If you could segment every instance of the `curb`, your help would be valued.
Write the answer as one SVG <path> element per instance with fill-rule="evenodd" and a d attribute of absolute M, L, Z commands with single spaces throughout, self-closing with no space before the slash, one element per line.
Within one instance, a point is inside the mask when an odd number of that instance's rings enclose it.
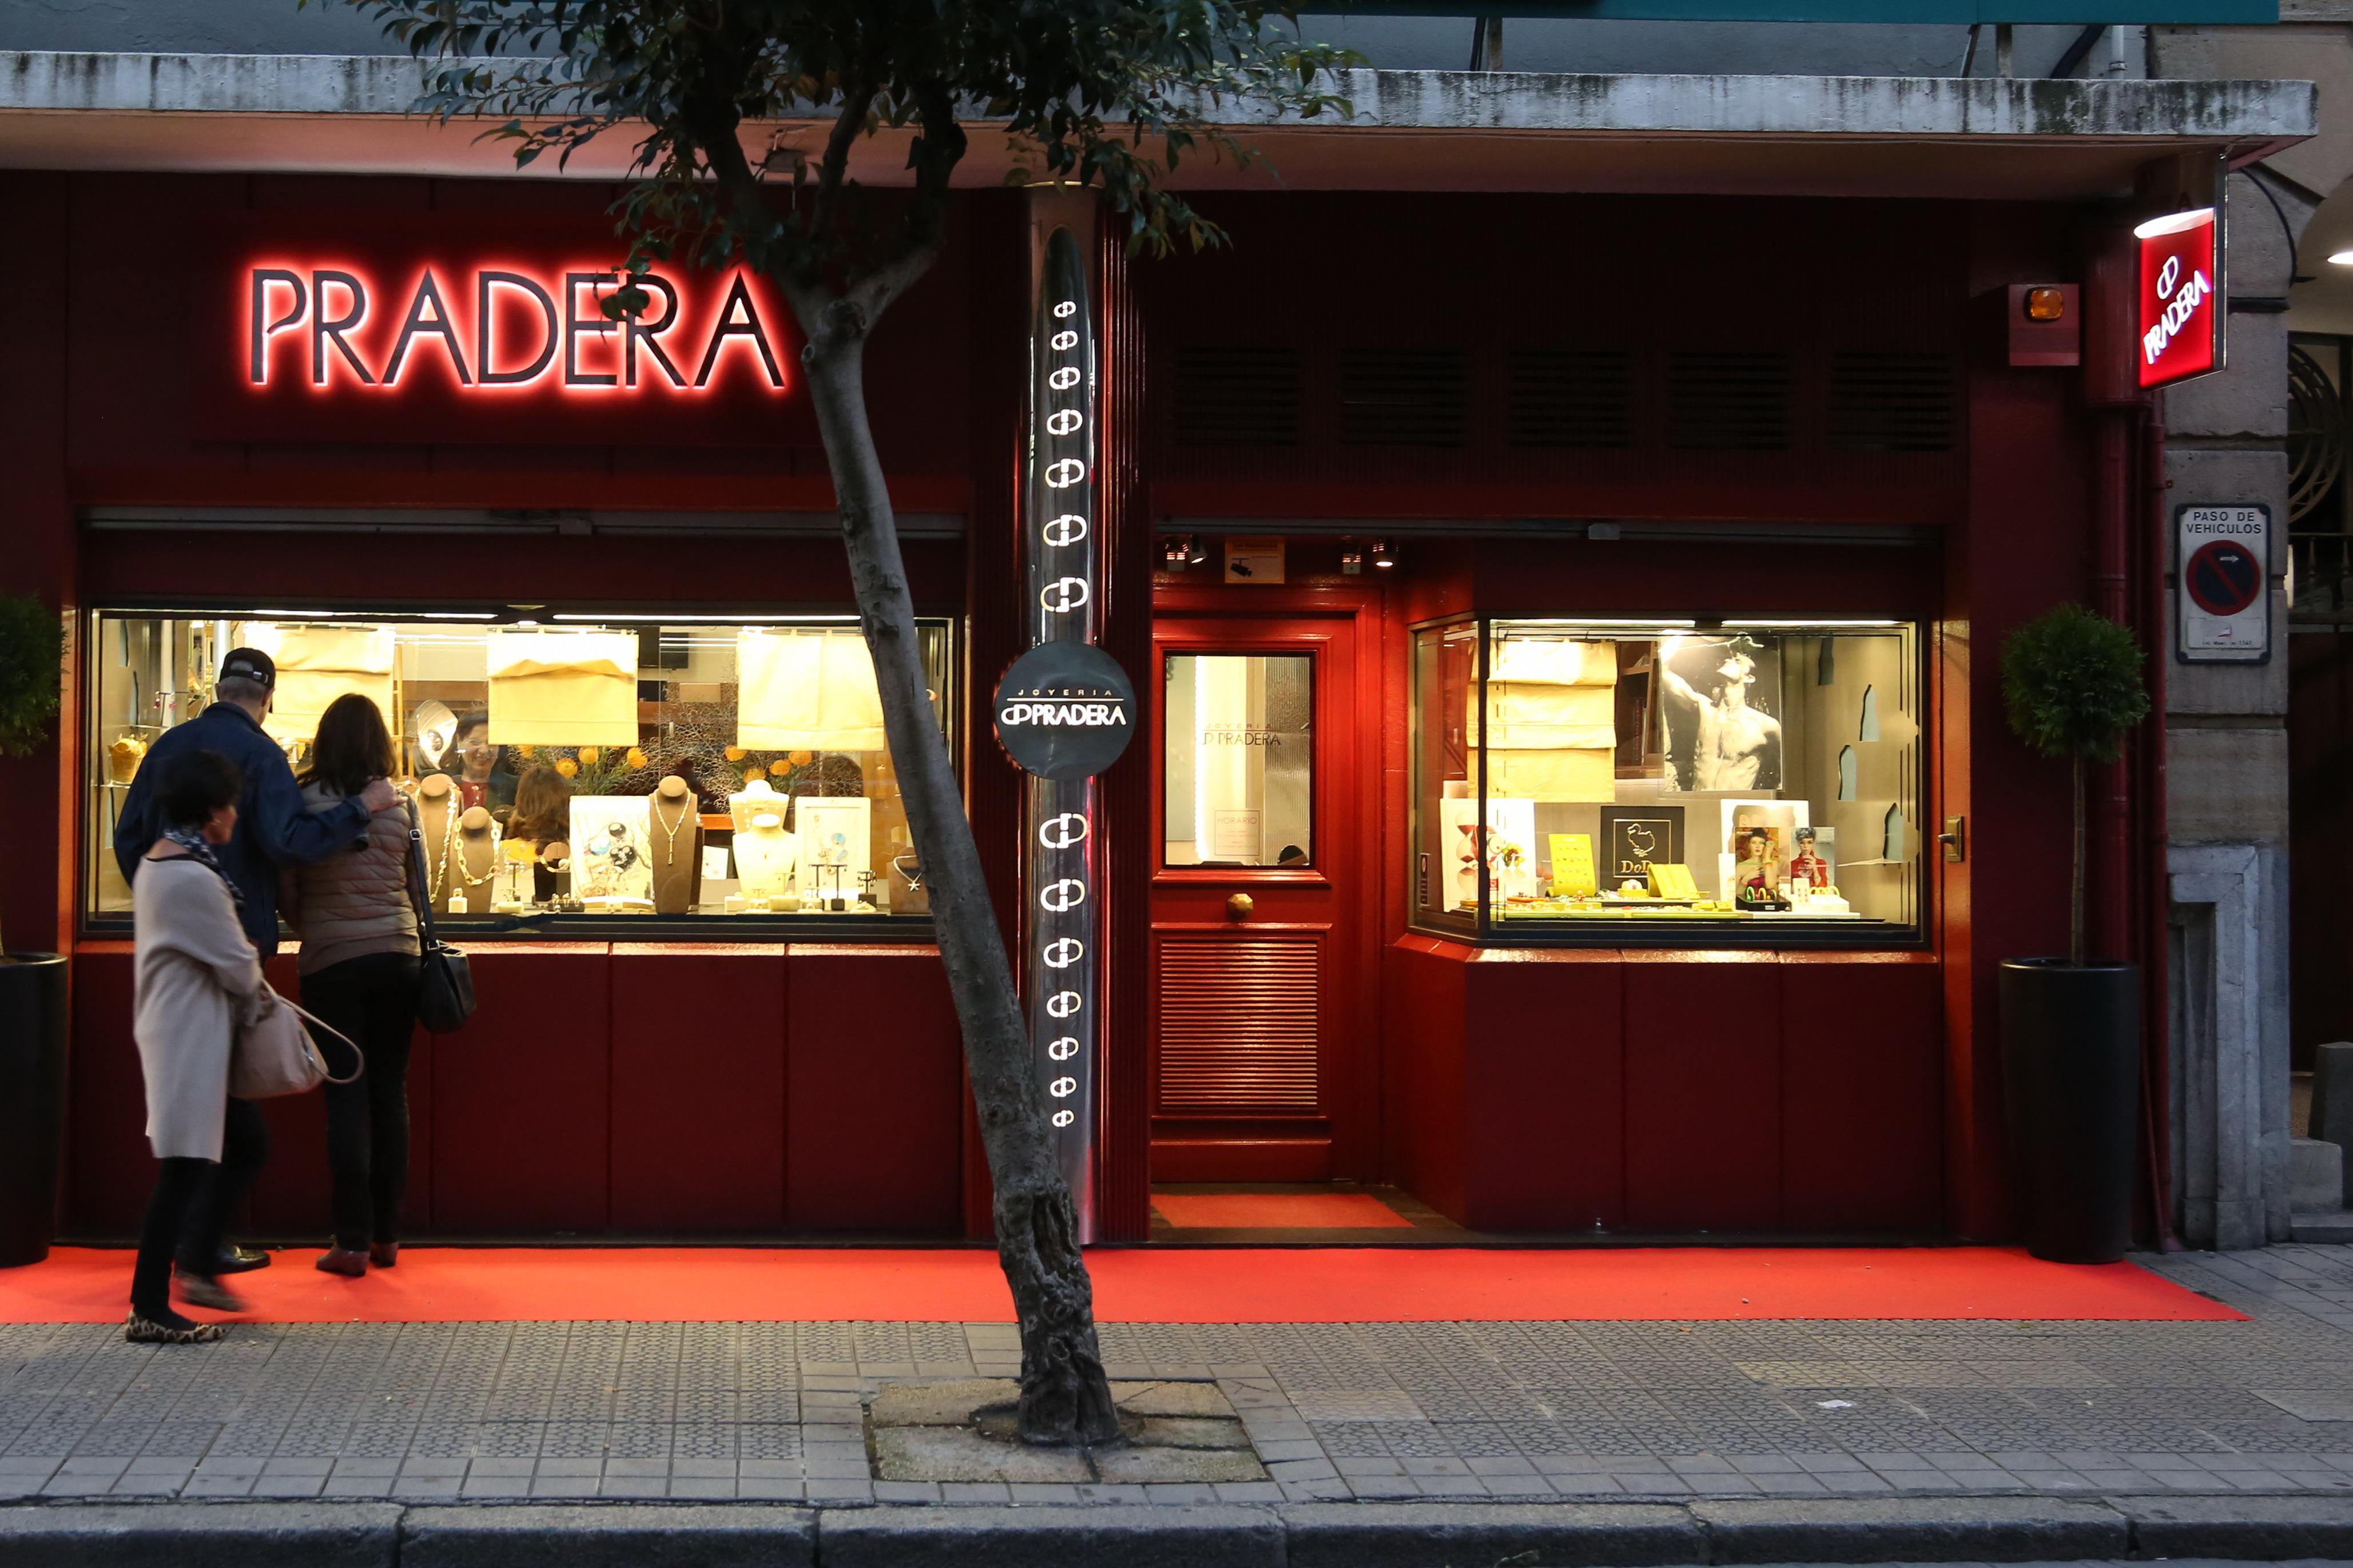
<path fill-rule="evenodd" d="M 158 1504 L 0 1507 L 0 1561 L 16 1568 L 131 1568 L 232 1564 L 238 1568 L 392 1568 L 397 1559 L 397 1534 L 404 1509 L 390 1504 L 240 1503 L 221 1505 L 175 1502 Z"/>
<path fill-rule="evenodd" d="M 1056 1568 L 1287 1568 L 1283 1523 L 1273 1511 L 1257 1507 L 1067 1506 L 924 1506 L 825 1510 L 820 1519 L 817 1560 L 828 1568 L 1034 1568 L 1050 1563 Z"/>
<path fill-rule="evenodd" d="M 565 1503 L 448 1504 L 198 1501 L 0 1505 L 0 1561 L 14 1568 L 1444 1568 L 1507 1562 L 1518 1568 L 1670 1568 L 1673 1565 L 1791 1563 L 2006 1563 L 2191 1557 L 2250 1562 L 2353 1557 L 2353 1497 L 2231 1495 L 2060 1500 L 2011 1496 L 1909 1499 L 1731 1500 L 1611 1503 L 1315 1503 L 1272 1506 L 1052 1505 L 807 1507 L 786 1504 Z"/>
<path fill-rule="evenodd" d="M 2131 1553 L 2130 1526 L 2125 1515 L 2102 1503 L 2022 1497 L 1901 1499 L 1727 1500 L 1694 1502 L 1688 1510 L 1707 1531 L 1710 1563 L 1726 1564 L 1903 1562 L 2051 1562 L 2120 1558 Z"/>
<path fill-rule="evenodd" d="M 810 1568 L 816 1560 L 817 1513 L 806 1508 L 726 1504 L 645 1507 L 544 1504 L 510 1507 L 416 1506 L 398 1521 L 397 1563 L 404 1568 Z"/>
<path fill-rule="evenodd" d="M 1701 1563 L 1707 1561 L 1707 1535 L 1687 1508 L 1668 1504 L 1324 1503 L 1283 1506 L 1279 1511 L 1288 1535 L 1288 1568 L 1438 1568 L 1507 1562 L 1556 1568 L 1648 1568 L 1652 1565 Z"/>

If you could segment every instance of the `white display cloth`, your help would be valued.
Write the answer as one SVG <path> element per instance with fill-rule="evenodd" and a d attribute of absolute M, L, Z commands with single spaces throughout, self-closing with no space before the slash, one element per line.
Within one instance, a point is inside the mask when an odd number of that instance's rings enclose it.
<path fill-rule="evenodd" d="M 886 748 L 880 696 L 871 654 L 861 634 L 854 630 L 783 630 L 746 627 L 738 635 L 738 745 L 749 750 L 880 751 Z"/>
<path fill-rule="evenodd" d="M 629 633 L 519 630 L 492 632 L 488 637 L 489 738 L 495 744 L 633 745 L 639 739 L 637 694 L 638 638 Z"/>
<path fill-rule="evenodd" d="M 259 621 L 237 624 L 232 629 L 234 646 L 250 647 L 270 655 L 278 672 L 271 710 L 262 727 L 279 742 L 311 739 L 326 708 L 343 694 L 359 694 L 374 701 L 389 724 L 396 724 L 395 700 L 396 640 L 393 627 L 294 625 Z"/>

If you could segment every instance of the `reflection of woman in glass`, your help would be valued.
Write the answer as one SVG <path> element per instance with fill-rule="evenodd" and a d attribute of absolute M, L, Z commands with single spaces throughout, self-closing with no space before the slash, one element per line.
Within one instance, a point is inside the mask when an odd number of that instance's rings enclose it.
<path fill-rule="evenodd" d="M 1742 858 L 1735 866 L 1732 881 L 1735 898 L 1741 900 L 1767 900 L 1774 898 L 1777 880 L 1771 836 L 1764 828 L 1750 828 L 1741 841 Z"/>
<path fill-rule="evenodd" d="M 452 745 L 457 768 L 443 770 L 455 779 L 461 810 L 482 805 L 496 814 L 513 805 L 517 782 L 514 773 L 505 764 L 503 749 L 489 742 L 486 715 L 471 712 L 459 719 Z"/>
<path fill-rule="evenodd" d="M 1696 730 L 1692 758 L 1692 786 L 1694 790 L 1740 792 L 1779 786 L 1782 730 L 1777 719 L 1747 705 L 1748 691 L 1756 680 L 1756 661 L 1746 649 L 1757 645 L 1744 638 L 1724 646 L 1725 655 L 1715 672 L 1720 682 L 1712 695 L 1699 691 L 1663 658 L 1660 662 L 1662 689 L 1668 698 L 1696 716 Z"/>
<path fill-rule="evenodd" d="M 569 860 L 569 807 L 574 786 L 554 768 L 543 764 L 532 767 L 522 775 L 516 791 L 514 810 L 504 829 L 506 841 L 528 843 L 534 854 L 534 900 L 554 898 L 558 890 L 558 873 Z"/>

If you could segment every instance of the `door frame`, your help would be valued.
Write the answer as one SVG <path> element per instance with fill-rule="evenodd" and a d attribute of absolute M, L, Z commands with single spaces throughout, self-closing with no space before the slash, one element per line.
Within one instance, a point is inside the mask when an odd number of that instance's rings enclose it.
<path fill-rule="evenodd" d="M 1355 1020 L 1352 1031 L 1327 1040 L 1319 1091 L 1330 1140 L 1330 1170 L 1335 1178 L 1371 1182 L 1381 1175 L 1380 942 L 1385 907 L 1382 850 L 1385 659 L 1381 591 L 1374 587 L 1274 588 L 1167 583 L 1155 583 L 1147 725 L 1151 836 L 1147 905 L 1175 889 L 1210 894 L 1221 888 L 1326 888 L 1351 906 L 1328 922 L 1280 916 L 1250 924 L 1271 932 L 1322 929 L 1325 946 L 1324 996 Z M 1165 867 L 1165 663 L 1169 652 L 1309 653 L 1314 657 L 1316 750 L 1311 792 L 1314 858 L 1305 869 Z M 1147 906 L 1149 968 L 1145 985 L 1148 1091 L 1144 1135 L 1151 1140 L 1157 1079 L 1157 941 L 1162 931 L 1227 929 L 1214 921 L 1187 918 L 1157 921 Z M 1328 646 L 1253 631 L 1266 623 L 1333 623 L 1333 639 L 1349 637 L 1352 670 L 1335 680 Z M 1354 710 L 1348 722 L 1334 721 L 1345 702 Z M 1336 884 L 1331 871 L 1353 865 Z M 1188 623 L 1176 637 L 1167 633 L 1178 622 Z"/>

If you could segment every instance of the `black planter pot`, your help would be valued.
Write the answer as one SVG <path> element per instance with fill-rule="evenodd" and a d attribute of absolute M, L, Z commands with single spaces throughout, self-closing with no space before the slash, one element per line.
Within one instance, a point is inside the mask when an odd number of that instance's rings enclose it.
<path fill-rule="evenodd" d="M 2055 959 L 2007 960 L 2000 967 L 2000 1006 L 2008 1122 L 2029 1251 L 2039 1259 L 2075 1263 L 2105 1263 L 2120 1258 L 2130 1243 L 2140 1081 L 2140 976 L 2137 965 L 2095 962 L 2078 966 Z"/>
<path fill-rule="evenodd" d="M 67 1091 L 67 959 L 59 954 L 21 953 L 0 963 L 0 1268 L 37 1263 L 47 1258 L 54 1236 Z"/>

